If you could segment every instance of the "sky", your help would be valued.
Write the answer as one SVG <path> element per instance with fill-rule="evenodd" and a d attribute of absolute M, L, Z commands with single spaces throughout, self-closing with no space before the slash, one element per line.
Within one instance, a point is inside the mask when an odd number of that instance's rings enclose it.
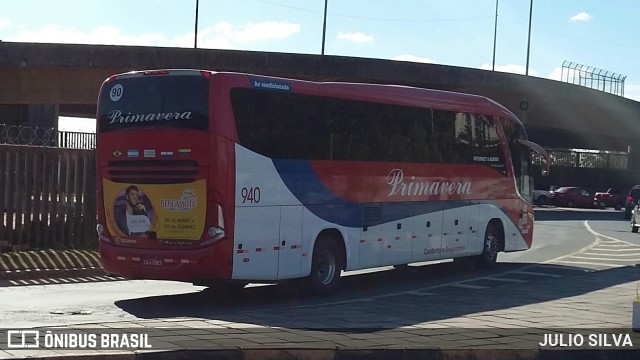
<path fill-rule="evenodd" d="M 327 0 L 327 10 L 324 55 L 333 55 L 431 63 L 489 70 L 493 68 L 495 44 L 495 71 L 526 74 L 530 5 L 533 4 L 529 53 L 529 76 L 560 80 L 564 61 L 600 69 L 616 76 L 625 76 L 624 96 L 640 102 L 640 45 L 637 41 L 640 30 L 636 21 L 640 12 L 640 1 L 630 0 Z M 198 7 L 197 44 L 199 48 L 226 49 L 313 54 L 321 54 L 325 0 L 45 0 L 0 0 L 0 40 L 10 42 L 67 43 L 174 47 L 194 48 L 196 3 Z M 80 131 L 91 131 L 96 124 L 75 119 L 61 119 L 60 126 Z"/>

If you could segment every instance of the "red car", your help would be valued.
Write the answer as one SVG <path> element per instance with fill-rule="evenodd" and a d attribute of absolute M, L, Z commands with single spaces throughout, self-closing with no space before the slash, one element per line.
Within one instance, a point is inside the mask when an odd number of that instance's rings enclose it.
<path fill-rule="evenodd" d="M 554 205 L 558 206 L 575 207 L 585 207 L 590 208 L 594 206 L 594 197 L 585 190 L 581 188 L 577 187 L 562 187 L 551 192 L 549 202 Z"/>

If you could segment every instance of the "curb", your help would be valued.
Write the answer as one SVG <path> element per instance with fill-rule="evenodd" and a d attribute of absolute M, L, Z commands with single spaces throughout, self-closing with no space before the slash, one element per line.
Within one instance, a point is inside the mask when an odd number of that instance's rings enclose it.
<path fill-rule="evenodd" d="M 98 251 L 94 250 L 33 250 L 31 251 L 22 251 L 16 252 L 0 253 L 0 270 L 9 271 L 36 269 L 65 269 L 95 267 L 100 267 L 100 263 Z"/>
<path fill-rule="evenodd" d="M 91 267 L 89 268 L 54 269 L 32 269 L 9 271 L 0 272 L 0 281 L 9 281 L 32 280 L 54 278 L 67 278 L 76 277 L 99 276 L 105 276 L 107 275 L 101 267 Z"/>
<path fill-rule="evenodd" d="M 25 251 L 5 253 L 0 254 L 0 280 L 27 280 L 51 278 L 94 276 L 106 275 L 100 264 L 98 252 L 93 250 L 36 250 L 32 251 Z"/>

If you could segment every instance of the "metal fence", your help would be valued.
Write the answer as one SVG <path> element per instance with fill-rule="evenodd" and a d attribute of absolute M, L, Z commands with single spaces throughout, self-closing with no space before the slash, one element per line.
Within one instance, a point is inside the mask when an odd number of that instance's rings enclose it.
<path fill-rule="evenodd" d="M 627 76 L 594 67 L 593 66 L 583 65 L 571 62 L 565 60 L 562 65 L 561 72 L 561 81 L 575 84 L 621 96 L 624 96 L 624 91 L 625 81 Z"/>
<path fill-rule="evenodd" d="M 627 189 L 636 184 L 640 184 L 640 171 L 628 167 L 629 153 L 617 151 L 605 151 L 578 149 L 547 149 L 551 163 L 550 176 L 541 176 L 541 171 L 544 166 L 541 157 L 534 156 L 533 161 L 534 169 L 533 173 L 535 188 L 540 189 L 548 189 L 552 186 L 579 186 L 592 192 L 605 190 L 612 187 Z"/>
<path fill-rule="evenodd" d="M 95 133 L 71 132 L 63 131 L 59 131 L 53 128 L 34 127 L 15 125 L 0 124 L 0 144 L 57 147 L 73 149 L 95 149 L 96 140 Z"/>
<path fill-rule="evenodd" d="M 22 250 L 31 249 L 62 249 L 95 248 L 96 244 L 95 225 L 96 197 L 95 178 L 95 159 L 93 150 L 55 148 L 40 146 L 28 146 L 0 145 L 0 252 L 4 249 Z"/>
<path fill-rule="evenodd" d="M 629 154 L 625 152 L 615 151 L 576 149 L 547 149 L 551 162 L 550 166 L 600 169 L 625 170 L 628 168 L 628 160 Z M 533 161 L 533 165 L 542 165 L 542 158 L 534 154 Z"/>

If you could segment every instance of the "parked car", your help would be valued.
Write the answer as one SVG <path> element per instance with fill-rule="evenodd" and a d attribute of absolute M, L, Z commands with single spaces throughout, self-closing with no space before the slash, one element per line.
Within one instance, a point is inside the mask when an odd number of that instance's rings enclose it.
<path fill-rule="evenodd" d="M 626 200 L 626 195 L 621 189 L 617 188 L 610 188 L 605 192 L 596 192 L 594 195 L 594 205 L 603 209 L 609 207 L 613 207 L 617 210 L 621 210 L 624 205 Z"/>
<path fill-rule="evenodd" d="M 552 190 L 553 191 L 559 188 L 559 186 L 552 186 L 547 190 L 533 190 L 533 200 L 534 204 L 542 205 L 546 205 L 549 201 Z"/>
<path fill-rule="evenodd" d="M 624 217 L 625 219 L 629 219 L 631 217 L 631 213 L 633 209 L 637 204 L 638 200 L 640 200 L 640 185 L 634 185 L 630 190 L 625 201 L 624 210 Z"/>
<path fill-rule="evenodd" d="M 589 192 L 581 188 L 577 187 L 561 187 L 551 192 L 550 197 L 550 203 L 557 206 L 576 207 L 585 207 L 589 208 L 593 207 L 593 196 L 589 194 Z"/>

